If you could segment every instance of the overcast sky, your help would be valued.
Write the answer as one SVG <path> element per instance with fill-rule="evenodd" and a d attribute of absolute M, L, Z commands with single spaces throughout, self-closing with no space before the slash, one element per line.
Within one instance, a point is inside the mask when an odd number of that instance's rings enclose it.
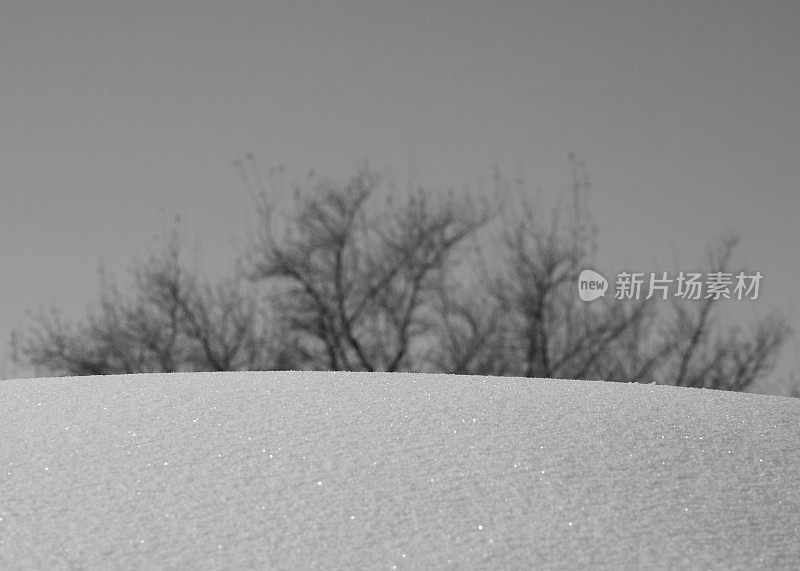
<path fill-rule="evenodd" d="M 362 158 L 401 179 L 417 168 L 424 184 L 436 188 L 457 187 L 489 176 L 494 162 L 511 176 L 519 163 L 530 185 L 552 199 L 570 175 L 567 154 L 573 150 L 587 165 L 591 207 L 600 229 L 601 263 L 653 271 L 690 270 L 702 260 L 704 247 L 727 230 L 738 230 L 743 241 L 736 258 L 764 275 L 759 302 L 740 302 L 745 313 L 759 316 L 776 306 L 800 329 L 797 295 L 800 193 L 800 1 L 537 2 L 522 0 L 489 3 L 468 0 L 411 2 L 339 1 L 40 1 L 5 0 L 0 7 L 0 186 L 0 268 L 0 337 L 26 322 L 25 309 L 54 305 L 77 317 L 96 296 L 99 260 L 120 276 L 179 212 L 189 232 L 200 240 L 204 265 L 222 272 L 235 253 L 231 240 L 247 218 L 248 199 L 232 161 L 251 151 L 265 170 L 284 163 L 289 179 L 302 180 L 309 168 L 339 179 L 348 177 Z M 800 368 L 796 339 L 788 347 L 783 367 Z"/>

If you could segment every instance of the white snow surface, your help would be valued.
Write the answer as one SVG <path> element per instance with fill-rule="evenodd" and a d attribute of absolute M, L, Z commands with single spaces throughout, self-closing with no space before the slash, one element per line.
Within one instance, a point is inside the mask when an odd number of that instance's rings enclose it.
<path fill-rule="evenodd" d="M 250 373 L 191 373 L 34 379 L 0 382 L 0 569 L 540 569 L 800 569 L 800 399 L 648 385 L 558 380 L 384 373 L 254 372 Z"/>

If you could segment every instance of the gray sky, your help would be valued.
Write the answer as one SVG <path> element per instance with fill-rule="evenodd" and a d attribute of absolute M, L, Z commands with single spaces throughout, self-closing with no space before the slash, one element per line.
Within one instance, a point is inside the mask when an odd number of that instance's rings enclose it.
<path fill-rule="evenodd" d="M 25 308 L 56 305 L 77 318 L 96 296 L 99 259 L 120 276 L 179 212 L 201 242 L 204 265 L 223 269 L 235 252 L 230 240 L 247 218 L 248 199 L 231 161 L 250 150 L 264 168 L 285 163 L 289 178 L 301 180 L 309 168 L 336 178 L 348 177 L 361 158 L 402 178 L 414 167 L 428 187 L 455 187 L 488 175 L 493 162 L 511 176 L 519 163 L 532 187 L 554 196 L 568 179 L 567 152 L 573 151 L 588 164 L 592 209 L 600 229 L 601 260 L 608 267 L 634 264 L 646 271 L 688 270 L 701 261 L 706 245 L 727 230 L 739 230 L 742 240 L 737 259 L 765 275 L 759 302 L 741 302 L 740 312 L 760 316 L 776 305 L 800 329 L 797 295 L 800 194 L 800 5 L 797 1 L 507 2 L 227 1 L 105 2 L 8 0 L 0 6 L 0 185 L 1 268 L 0 337 L 25 322 Z M 783 367 L 800 368 L 796 339 L 788 348 Z"/>

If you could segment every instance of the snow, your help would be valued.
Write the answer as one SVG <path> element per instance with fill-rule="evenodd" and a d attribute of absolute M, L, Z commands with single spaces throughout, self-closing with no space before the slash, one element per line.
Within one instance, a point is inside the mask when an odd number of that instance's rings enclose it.
<path fill-rule="evenodd" d="M 0 382 L 0 569 L 313 569 L 631 569 L 654 568 L 738 569 L 800 568 L 800 399 L 658 386 L 581 381 L 404 374 L 259 372 L 253 373 L 193 373 L 16 380 Z"/>

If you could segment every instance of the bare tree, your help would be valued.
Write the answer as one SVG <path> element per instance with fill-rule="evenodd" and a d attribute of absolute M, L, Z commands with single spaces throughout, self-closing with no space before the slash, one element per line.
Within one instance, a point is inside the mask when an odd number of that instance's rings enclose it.
<path fill-rule="evenodd" d="M 646 355 L 640 354 L 637 362 L 617 360 L 626 341 L 640 340 L 634 332 L 643 330 L 653 317 L 654 305 L 648 301 L 626 305 L 600 299 L 590 305 L 580 301 L 575 290 L 580 271 L 592 266 L 596 252 L 596 229 L 587 210 L 585 194 L 589 184 L 583 179 L 580 164 L 571 156 L 573 169 L 572 198 L 567 224 L 563 225 L 560 207 L 554 211 L 549 225 L 539 224 L 534 206 L 528 196 L 521 192 L 520 202 L 512 207 L 522 215 L 504 220 L 502 262 L 492 275 L 487 272 L 484 298 L 491 300 L 490 306 L 498 310 L 492 321 L 501 323 L 503 341 L 497 345 L 503 356 L 495 362 L 495 373 L 535 377 L 631 379 L 630 374 L 644 374 L 648 369 Z M 473 305 L 472 313 L 485 311 L 484 307 Z M 479 321 L 478 316 L 472 315 L 469 321 Z"/>
<path fill-rule="evenodd" d="M 248 155 L 251 174 L 237 161 L 256 208 L 258 226 L 250 234 L 236 276 L 212 285 L 182 264 L 179 233 L 169 235 L 162 253 L 135 267 L 133 297 L 123 297 L 114 281 L 101 272 L 100 303 L 76 326 L 63 320 L 57 311 L 39 315 L 30 330 L 13 336 L 13 354 L 24 354 L 30 364 L 57 374 L 96 374 L 193 370 L 300 369 L 371 371 L 434 371 L 450 373 L 631 381 L 743 391 L 770 371 L 791 330 L 779 316 L 772 315 L 747 330 L 719 325 L 720 298 L 708 295 L 697 300 L 619 299 L 609 296 L 585 304 L 575 291 L 581 270 L 595 266 L 598 234 L 587 205 L 588 186 L 580 163 L 572 156 L 571 208 L 565 225 L 558 207 L 548 225 L 539 223 L 535 206 L 516 182 L 520 203 L 509 206 L 499 171 L 494 172 L 499 210 L 417 188 L 405 195 L 391 187 L 382 202 L 377 198 L 386 188 L 382 177 L 364 165 L 345 186 L 322 179 L 306 190 L 295 186 L 292 198 L 264 188 L 252 155 Z M 710 251 L 707 273 L 728 276 L 736 240 L 731 236 Z M 487 244 L 483 239 L 492 228 L 500 238 Z"/>
<path fill-rule="evenodd" d="M 724 333 L 720 332 L 715 319 L 715 313 L 724 298 L 713 295 L 707 295 L 696 304 L 674 304 L 675 319 L 670 335 L 674 341 L 675 351 L 664 372 L 675 385 L 742 391 L 749 387 L 761 376 L 772 369 L 779 351 L 791 333 L 785 321 L 776 314 L 772 314 L 754 324 L 751 332 L 744 332 L 739 325 Z M 739 239 L 735 235 L 724 238 L 709 253 L 709 275 L 736 275 L 730 269 L 730 259 Z"/>
<path fill-rule="evenodd" d="M 245 264 L 246 275 L 253 281 L 270 283 L 274 305 L 279 309 L 284 327 L 300 334 L 301 350 L 308 367 L 333 370 L 396 371 L 418 368 L 427 345 L 432 342 L 437 288 L 449 278 L 458 261 L 458 247 L 490 219 L 489 210 L 456 206 L 452 201 L 432 202 L 429 194 L 421 190 L 414 192 L 397 209 L 389 196 L 382 210 L 370 211 L 368 207 L 382 178 L 364 165 L 346 186 L 340 187 L 326 180 L 317 184 L 308 198 L 296 194 L 299 211 L 281 241 L 276 240 L 273 230 L 274 206 L 263 194 L 259 202 L 260 230 L 253 238 Z"/>
<path fill-rule="evenodd" d="M 461 287 L 457 284 L 448 285 L 441 283 L 437 292 L 437 300 L 434 309 L 436 320 L 436 343 L 431 345 L 424 361 L 433 370 L 456 374 L 501 375 L 511 374 L 513 368 L 507 359 L 507 347 L 511 340 L 511 329 L 504 320 L 504 315 L 498 303 L 481 292 Z"/>
<path fill-rule="evenodd" d="M 668 303 L 655 298 L 628 300 L 599 299 L 589 304 L 580 301 L 575 288 L 581 270 L 594 266 L 596 231 L 586 207 L 585 193 L 589 186 L 579 178 L 580 170 L 573 157 L 572 213 L 569 227 L 559 229 L 560 213 L 555 211 L 549 228 L 536 224 L 530 202 L 523 202 L 524 217 L 507 232 L 505 241 L 507 254 L 504 270 L 493 282 L 488 295 L 500 305 L 501 316 L 492 318 L 505 323 L 503 368 L 495 372 L 533 377 L 593 378 L 617 381 L 636 381 L 742 391 L 769 372 L 790 331 L 784 320 L 774 314 L 758 322 L 747 332 L 736 326 L 723 333 L 714 318 L 720 303 L 720 297 L 708 295 L 699 300 Z M 738 239 L 729 236 L 710 252 L 708 274 L 735 275 L 730 270 L 730 260 Z M 481 308 L 473 308 L 467 322 L 480 322 Z"/>
<path fill-rule="evenodd" d="M 15 353 L 29 365 L 56 375 L 92 375 L 149 372 L 170 372 L 194 370 L 224 370 L 290 368 L 293 362 L 291 344 L 270 327 L 267 312 L 239 279 L 224 280 L 214 285 L 201 281 L 194 272 L 187 270 L 180 258 L 181 240 L 176 230 L 164 241 L 164 250 L 136 267 L 133 273 L 134 293 L 129 299 L 122 295 L 115 281 L 100 270 L 101 287 L 99 303 L 89 310 L 86 320 L 75 325 L 64 320 L 59 311 L 39 312 L 29 330 L 14 335 Z"/>

